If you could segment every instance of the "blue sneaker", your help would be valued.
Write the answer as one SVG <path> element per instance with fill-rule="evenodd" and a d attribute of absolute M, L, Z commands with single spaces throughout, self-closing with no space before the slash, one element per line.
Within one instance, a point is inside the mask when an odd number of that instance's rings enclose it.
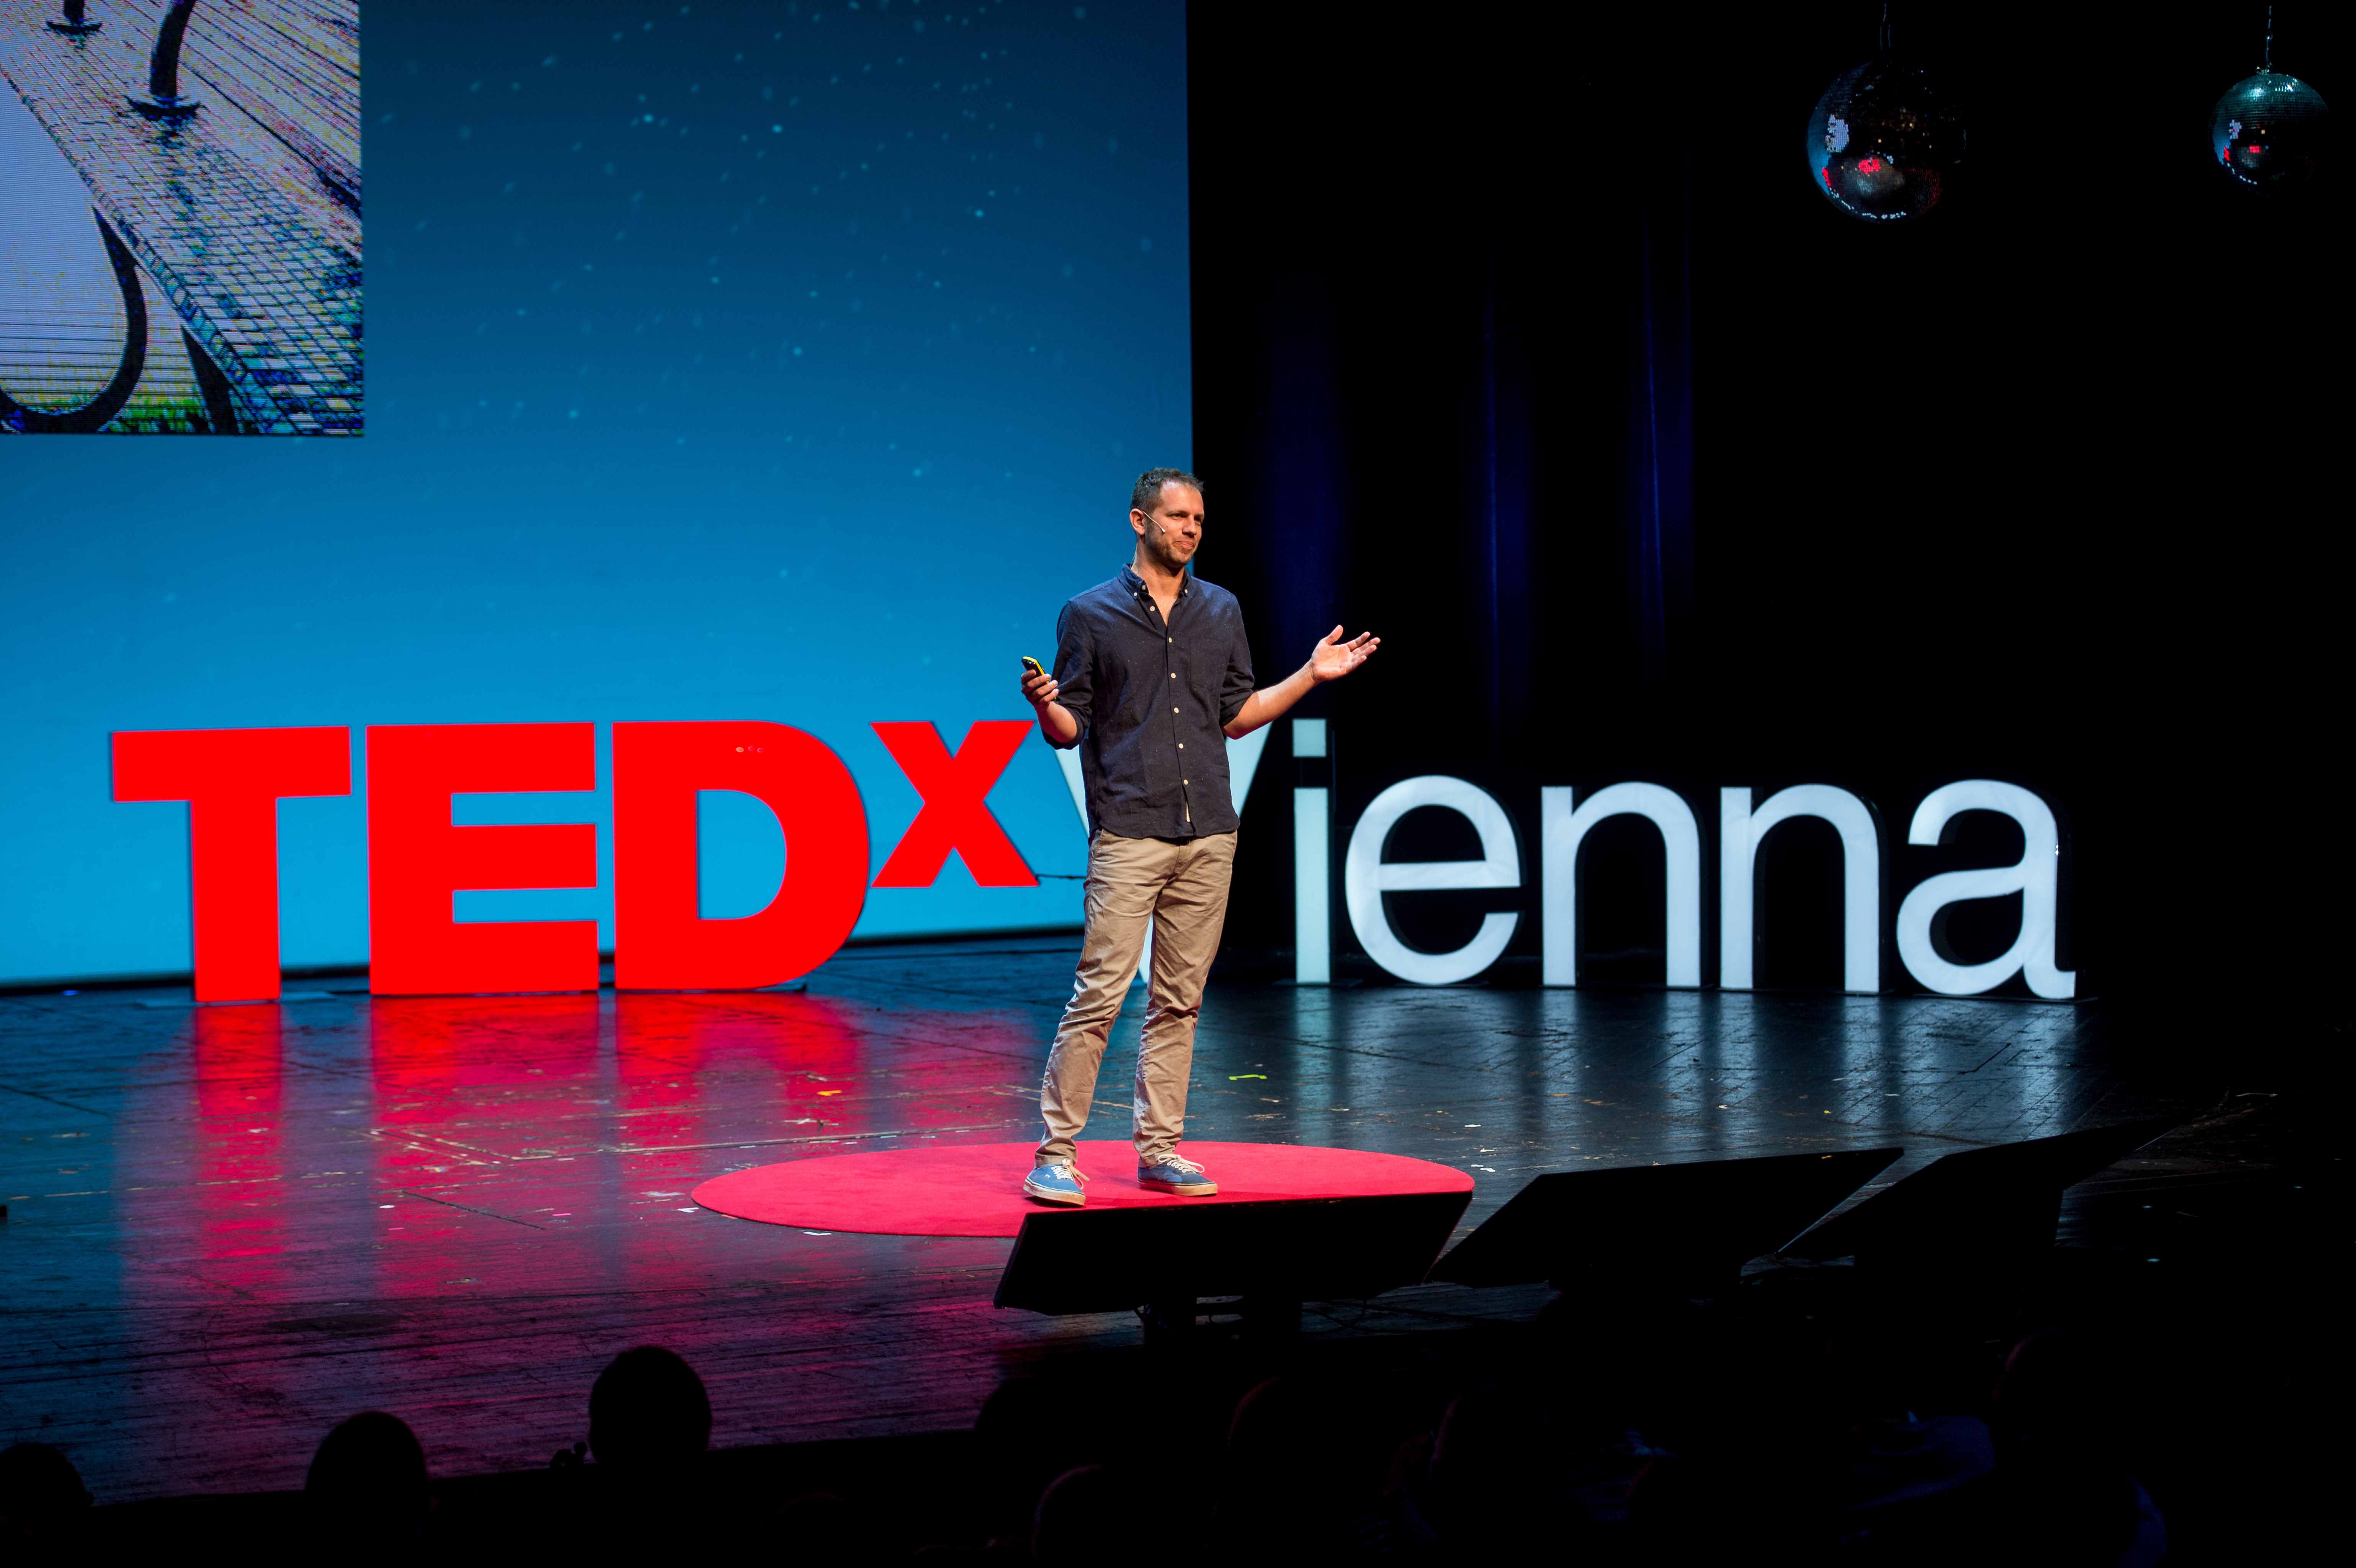
<path fill-rule="evenodd" d="M 1218 1189 L 1217 1184 L 1207 1177 L 1203 1167 L 1173 1152 L 1149 1164 L 1140 1164 L 1137 1180 L 1141 1188 L 1182 1196 L 1215 1195 Z"/>
<path fill-rule="evenodd" d="M 1070 1161 L 1036 1165 L 1025 1179 L 1023 1186 L 1023 1195 L 1035 1200 L 1079 1207 L 1085 1203 L 1084 1185 L 1087 1179 Z"/>

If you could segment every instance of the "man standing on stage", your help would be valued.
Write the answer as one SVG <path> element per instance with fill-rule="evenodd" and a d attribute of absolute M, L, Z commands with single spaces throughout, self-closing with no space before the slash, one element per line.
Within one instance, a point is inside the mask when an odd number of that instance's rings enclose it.
<path fill-rule="evenodd" d="M 1141 1188 L 1186 1196 L 1215 1194 L 1217 1185 L 1200 1165 L 1179 1156 L 1196 1017 L 1223 924 L 1239 820 L 1230 795 L 1225 743 L 1279 718 L 1317 685 L 1342 677 L 1371 656 L 1379 641 L 1367 634 L 1342 643 L 1340 625 L 1315 645 L 1307 663 L 1279 684 L 1257 691 L 1238 603 L 1233 595 L 1188 574 L 1204 527 L 1202 484 L 1190 473 L 1156 467 L 1137 480 L 1130 517 L 1136 555 L 1118 578 L 1071 599 L 1061 613 L 1054 672 L 1026 676 L 1022 687 L 1051 746 L 1080 748 L 1091 831 L 1082 955 L 1043 1080 L 1042 1107 L 1047 1131 L 1023 1189 L 1032 1200 L 1078 1206 L 1085 1201 L 1074 1146 L 1087 1122 L 1106 1039 L 1152 932 L 1149 1002 L 1137 1063 L 1132 1128 Z"/>

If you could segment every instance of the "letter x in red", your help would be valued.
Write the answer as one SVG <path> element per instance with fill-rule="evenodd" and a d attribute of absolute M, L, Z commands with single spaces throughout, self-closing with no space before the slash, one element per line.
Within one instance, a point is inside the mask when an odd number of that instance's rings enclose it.
<path fill-rule="evenodd" d="M 936 880 L 952 849 L 960 854 L 976 882 L 984 887 L 1038 886 L 1037 880 L 985 804 L 987 796 L 1033 726 L 1032 720 L 985 720 L 973 723 L 958 752 L 952 757 L 931 722 L 874 722 L 873 728 L 923 798 L 924 805 L 874 880 L 875 887 L 928 887 Z"/>

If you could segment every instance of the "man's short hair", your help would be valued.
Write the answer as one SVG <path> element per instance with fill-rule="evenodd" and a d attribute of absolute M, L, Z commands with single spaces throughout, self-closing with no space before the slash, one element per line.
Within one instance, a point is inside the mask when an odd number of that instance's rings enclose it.
<path fill-rule="evenodd" d="M 1156 467 L 1146 471 L 1139 476 L 1132 493 L 1132 509 L 1152 516 L 1164 485 L 1173 482 L 1202 493 L 1204 488 L 1202 481 L 1191 473 L 1174 468 Z"/>

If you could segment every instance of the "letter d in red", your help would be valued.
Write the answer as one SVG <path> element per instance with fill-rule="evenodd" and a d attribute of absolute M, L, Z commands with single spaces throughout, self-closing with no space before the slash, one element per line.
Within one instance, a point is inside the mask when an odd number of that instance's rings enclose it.
<path fill-rule="evenodd" d="M 616 912 L 616 985 L 618 989 L 749 989 L 778 983 L 814 969 L 840 948 L 862 912 L 870 853 L 863 806 L 850 771 L 826 745 L 803 731 L 768 721 L 616 723 L 613 727 Z M 701 919 L 698 912 L 697 791 L 706 789 L 739 790 L 766 803 L 785 831 L 787 861 L 779 891 L 765 911 L 743 919 Z"/>

